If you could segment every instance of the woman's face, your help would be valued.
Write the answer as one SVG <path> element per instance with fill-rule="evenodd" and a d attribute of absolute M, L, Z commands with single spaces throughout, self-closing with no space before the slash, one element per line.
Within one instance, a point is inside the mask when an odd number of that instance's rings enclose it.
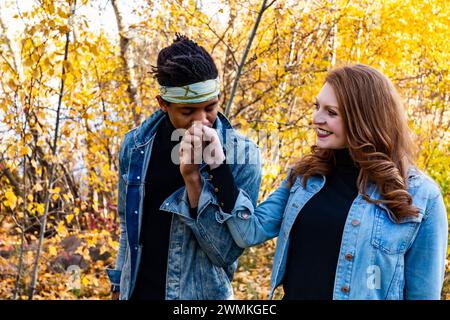
<path fill-rule="evenodd" d="M 315 104 L 315 111 L 313 114 L 313 121 L 315 126 L 317 137 L 316 144 L 319 148 L 328 149 L 341 149 L 347 147 L 347 139 L 345 134 L 343 121 L 340 110 L 339 111 L 337 100 L 333 88 L 327 83 L 325 83 L 318 95 Z"/>

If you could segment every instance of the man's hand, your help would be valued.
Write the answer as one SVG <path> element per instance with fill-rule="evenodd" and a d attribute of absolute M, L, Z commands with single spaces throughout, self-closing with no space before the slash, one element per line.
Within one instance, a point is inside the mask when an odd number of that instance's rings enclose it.
<path fill-rule="evenodd" d="M 181 140 L 179 152 L 180 164 L 180 171 L 184 179 L 189 179 L 199 174 L 199 166 L 202 162 L 202 158 L 203 146 L 202 140 L 203 132 L 201 123 L 194 123 L 185 133 L 182 140 Z"/>
<path fill-rule="evenodd" d="M 181 142 L 180 149 L 180 171 L 184 178 L 188 178 L 191 177 L 197 173 L 199 166 L 203 161 L 210 166 L 210 169 L 215 169 L 223 163 L 225 159 L 225 155 L 219 138 L 216 131 L 212 128 L 208 127 L 197 122 L 192 125 L 186 132 Z"/>

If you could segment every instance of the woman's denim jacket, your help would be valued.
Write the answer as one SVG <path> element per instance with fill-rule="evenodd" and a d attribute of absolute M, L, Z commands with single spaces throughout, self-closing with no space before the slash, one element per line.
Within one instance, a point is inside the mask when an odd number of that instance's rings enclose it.
<path fill-rule="evenodd" d="M 448 224 L 445 205 L 439 187 L 428 177 L 418 169 L 410 168 L 408 179 L 408 191 L 412 197 L 413 203 L 420 211 L 418 217 L 407 217 L 396 223 L 392 213 L 385 204 L 373 204 L 364 200 L 361 193 L 355 198 L 348 213 L 341 242 L 335 277 L 333 300 L 363 299 L 439 299 L 444 278 L 448 233 Z M 233 237 L 239 246 L 244 247 L 252 246 L 278 236 L 271 277 L 271 299 L 275 289 L 282 283 L 285 271 L 291 228 L 304 205 L 324 186 L 326 178 L 322 176 L 314 176 L 308 180 L 305 188 L 301 182 L 301 177 L 297 177 L 290 189 L 285 179 L 280 187 L 255 209 L 245 194 L 241 191 L 232 212 L 225 217 Z M 366 193 L 373 199 L 381 199 L 377 188 L 370 183 Z"/>

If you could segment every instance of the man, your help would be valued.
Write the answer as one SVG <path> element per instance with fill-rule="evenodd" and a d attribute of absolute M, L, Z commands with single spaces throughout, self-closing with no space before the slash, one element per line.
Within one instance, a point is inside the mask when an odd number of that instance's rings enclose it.
<path fill-rule="evenodd" d="M 253 142 L 234 131 L 226 118 L 218 112 L 219 81 L 217 68 L 210 54 L 203 48 L 184 36 L 177 34 L 173 43 L 160 51 L 154 73 L 160 87 L 160 93 L 156 98 L 161 109 L 154 113 L 139 126 L 126 134 L 121 145 L 119 155 L 118 212 L 120 219 L 120 244 L 115 268 L 107 270 L 112 285 L 113 299 L 149 299 L 153 300 L 194 299 L 229 299 L 233 297 L 231 282 L 242 249 L 237 246 L 230 234 L 225 221 L 230 218 L 236 196 L 216 186 L 235 183 L 240 196 L 255 206 L 261 179 L 261 168 L 259 150 Z"/>

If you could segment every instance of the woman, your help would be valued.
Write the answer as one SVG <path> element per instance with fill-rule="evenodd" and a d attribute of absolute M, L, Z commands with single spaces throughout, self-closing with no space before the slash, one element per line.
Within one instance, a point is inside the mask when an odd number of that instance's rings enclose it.
<path fill-rule="evenodd" d="M 338 68 L 330 72 L 314 104 L 313 120 L 317 133 L 317 140 L 312 152 L 294 165 L 280 187 L 255 209 L 240 190 L 231 214 L 223 213 L 235 242 L 242 247 L 249 247 L 278 236 L 271 279 L 271 298 L 276 287 L 283 286 L 286 299 L 439 299 L 444 276 L 448 229 L 446 211 L 439 187 L 427 176 L 416 168 L 414 162 L 414 147 L 399 97 L 394 87 L 387 77 L 369 66 L 359 64 Z"/>

